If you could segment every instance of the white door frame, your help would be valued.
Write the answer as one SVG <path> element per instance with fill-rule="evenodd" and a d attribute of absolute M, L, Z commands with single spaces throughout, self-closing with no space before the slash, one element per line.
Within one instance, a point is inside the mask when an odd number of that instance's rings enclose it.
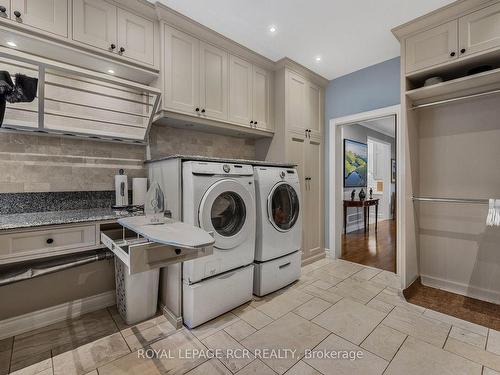
<path fill-rule="evenodd" d="M 396 177 L 397 183 L 396 187 L 397 203 L 396 217 L 397 223 L 397 237 L 396 248 L 397 266 L 396 273 L 401 277 L 401 287 L 404 288 L 405 272 L 405 252 L 403 251 L 405 240 L 405 227 L 403 223 L 405 212 L 404 198 L 406 195 L 404 172 L 405 158 L 404 141 L 407 136 L 407 130 L 402 126 L 401 117 L 401 109 L 400 105 L 397 105 L 337 118 L 330 119 L 329 124 L 330 128 L 329 137 L 329 158 L 330 172 L 328 184 L 328 191 L 330 192 L 329 211 L 330 224 L 328 229 L 329 233 L 329 248 L 332 252 L 333 258 L 338 258 L 341 252 L 341 240 L 343 224 L 343 193 L 342 184 L 334 182 L 343 180 L 343 175 L 342 158 L 336 158 L 337 151 L 342 150 L 341 126 L 394 115 L 396 119 L 396 156 L 397 164 Z"/>

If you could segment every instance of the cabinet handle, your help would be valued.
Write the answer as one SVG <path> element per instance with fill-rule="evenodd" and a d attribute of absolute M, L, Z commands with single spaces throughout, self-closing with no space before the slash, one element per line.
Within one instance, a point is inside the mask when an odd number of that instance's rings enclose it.
<path fill-rule="evenodd" d="M 48 238 L 46 241 L 47 244 L 51 244 L 55 241 L 51 238 Z"/>
<path fill-rule="evenodd" d="M 124 53 L 125 52 L 125 48 L 124 47 L 120 47 L 119 51 L 120 53 Z"/>
<path fill-rule="evenodd" d="M 197 112 L 201 111 L 199 110 L 201 109 L 197 107 L 195 110 Z"/>
<path fill-rule="evenodd" d="M 255 122 L 251 121 L 250 120 L 250 124 L 253 124 Z"/>
<path fill-rule="evenodd" d="M 116 46 L 115 44 L 111 44 L 110 47 L 111 50 L 113 50 L 117 47 Z"/>
<path fill-rule="evenodd" d="M 257 125 L 257 121 L 254 121 L 254 125 Z"/>
<path fill-rule="evenodd" d="M 0 6 L 0 12 L 2 13 L 6 13 L 6 7 L 4 6 Z"/>
<path fill-rule="evenodd" d="M 201 112 L 204 113 L 206 112 L 205 109 L 202 109 Z"/>
<path fill-rule="evenodd" d="M 21 17 L 21 13 L 18 11 L 14 11 L 14 14 L 16 18 L 20 18 Z"/>
<path fill-rule="evenodd" d="M 460 51 L 462 54 L 466 52 L 466 49 L 464 48 L 463 47 Z"/>
<path fill-rule="evenodd" d="M 451 52 L 450 55 L 452 57 L 453 57 L 457 54 L 455 52 Z"/>

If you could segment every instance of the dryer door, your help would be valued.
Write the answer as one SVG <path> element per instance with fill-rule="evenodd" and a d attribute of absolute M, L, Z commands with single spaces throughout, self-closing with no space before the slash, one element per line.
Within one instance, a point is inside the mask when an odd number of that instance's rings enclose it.
<path fill-rule="evenodd" d="M 286 232 L 292 229 L 296 223 L 299 217 L 299 197 L 295 189 L 289 184 L 285 182 L 280 182 L 273 187 L 267 199 L 268 207 L 267 206 L 269 220 L 276 230 L 282 232 Z"/>
<path fill-rule="evenodd" d="M 217 182 L 210 187 L 205 193 L 201 201 L 199 209 L 199 224 L 202 229 L 214 233 L 215 241 L 215 247 L 219 249 L 230 249 L 237 246 L 246 240 L 253 226 L 251 225 L 255 220 L 255 216 L 254 199 L 248 190 L 240 183 L 232 179 L 225 179 Z"/>

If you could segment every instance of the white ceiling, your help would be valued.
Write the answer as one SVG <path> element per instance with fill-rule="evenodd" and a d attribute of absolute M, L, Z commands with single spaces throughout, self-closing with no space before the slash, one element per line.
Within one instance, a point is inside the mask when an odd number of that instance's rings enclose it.
<path fill-rule="evenodd" d="M 392 28 L 454 1 L 448 0 L 274 0 L 159 0 L 164 4 L 255 51 L 273 60 L 278 60 L 286 56 L 294 60 L 327 78 L 332 79 L 389 59 L 399 55 L 399 44 L 390 31 Z M 271 35 L 268 29 L 270 25 L 276 25 L 278 31 Z M 316 62 L 316 56 L 321 56 L 321 62 Z"/>
<path fill-rule="evenodd" d="M 373 130 L 377 131 L 390 137 L 395 138 L 396 131 L 395 116 L 388 116 L 388 117 L 371 120 L 360 122 L 359 125 L 364 126 Z"/>

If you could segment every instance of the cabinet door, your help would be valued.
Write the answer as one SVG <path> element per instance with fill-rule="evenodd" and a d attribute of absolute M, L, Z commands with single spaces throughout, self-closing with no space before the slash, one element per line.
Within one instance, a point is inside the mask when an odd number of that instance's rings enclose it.
<path fill-rule="evenodd" d="M 200 45 L 200 107 L 205 111 L 202 115 L 212 118 L 226 120 L 228 119 L 228 63 L 229 57 L 227 52 L 209 44 L 201 42 Z"/>
<path fill-rule="evenodd" d="M 460 55 L 467 55 L 483 51 L 500 46 L 500 2 L 463 17 L 459 19 L 459 41 Z"/>
<path fill-rule="evenodd" d="M 308 91 L 307 99 L 307 124 L 306 124 L 311 131 L 313 135 L 321 136 L 322 128 L 322 114 L 323 110 L 322 99 L 323 101 L 321 87 L 309 82 L 307 87 Z"/>
<path fill-rule="evenodd" d="M 180 31 L 165 25 L 164 35 L 165 39 L 164 60 L 164 86 L 165 90 L 163 98 L 165 107 L 190 114 L 195 114 L 199 112 L 195 110 L 200 107 L 199 96 L 200 89 L 199 86 L 200 77 L 199 52 L 199 40 L 191 36 Z"/>
<path fill-rule="evenodd" d="M 66 37 L 68 36 L 68 0 L 11 0 L 11 19 L 16 19 L 24 24 L 61 36 Z M 21 16 L 18 20 L 13 13 L 17 11 L 21 12 Z"/>
<path fill-rule="evenodd" d="M 306 159 L 305 168 L 307 172 L 308 181 L 306 183 L 306 194 L 304 203 L 306 216 L 304 222 L 305 239 L 304 253 L 303 258 L 314 256 L 323 251 L 323 207 L 324 205 L 322 193 L 323 176 L 322 163 L 322 142 L 321 138 L 311 136 L 306 145 L 305 153 Z"/>
<path fill-rule="evenodd" d="M 241 124 L 247 126 L 251 126 L 252 116 L 252 64 L 232 55 L 230 56 L 229 93 L 229 121 Z"/>
<path fill-rule="evenodd" d="M 307 225 L 307 209 L 305 201 L 307 194 L 306 186 L 305 163 L 306 140 L 303 132 L 288 131 L 287 136 L 287 151 L 286 160 L 297 165 L 297 171 L 300 183 L 300 207 L 303 225 L 302 232 L 302 251 L 304 256 L 306 248 L 306 233 L 305 228 Z"/>
<path fill-rule="evenodd" d="M 253 108 L 252 119 L 256 127 L 261 129 L 272 130 L 272 125 L 270 122 L 270 73 L 264 69 L 254 66 L 253 69 L 253 93 L 252 104 Z"/>
<path fill-rule="evenodd" d="M 117 48 L 119 53 L 124 56 L 150 65 L 154 65 L 154 25 L 152 21 L 136 15 L 122 9 L 118 8 L 117 15 Z"/>
<path fill-rule="evenodd" d="M 116 48 L 117 40 L 117 7 L 103 0 L 73 0 L 73 39 L 80 42 L 99 48 L 106 50 L 113 50 L 112 45 Z"/>
<path fill-rule="evenodd" d="M 452 21 L 411 37 L 406 40 L 406 71 L 407 73 L 430 67 L 439 64 L 455 59 L 459 56 L 458 45 L 458 20 Z"/>
<path fill-rule="evenodd" d="M 10 18 L 10 0 L 0 0 L 0 10 L 6 9 L 4 11 L 0 11 L 0 18 Z"/>
<path fill-rule="evenodd" d="M 304 78 L 290 71 L 287 71 L 286 82 L 286 124 L 292 129 L 302 131 L 308 128 L 306 125 L 306 115 L 305 111 L 306 107 L 307 84 Z"/>

